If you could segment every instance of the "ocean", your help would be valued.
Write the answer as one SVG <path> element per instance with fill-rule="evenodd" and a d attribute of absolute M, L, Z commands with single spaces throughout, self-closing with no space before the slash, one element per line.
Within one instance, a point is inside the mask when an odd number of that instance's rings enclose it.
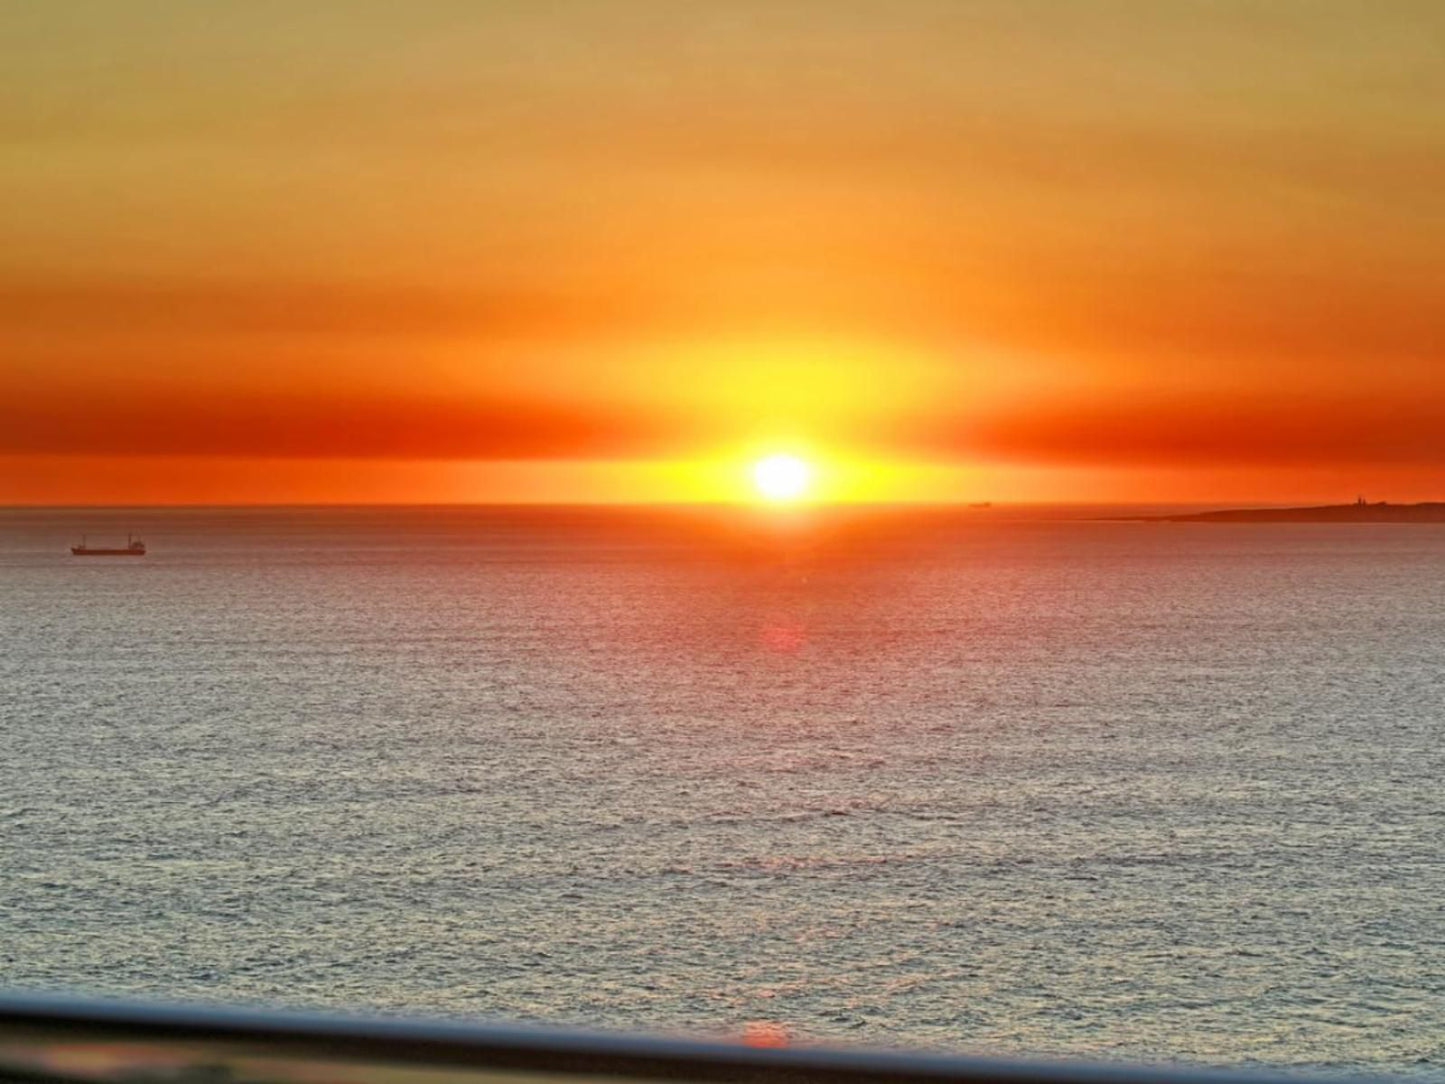
<path fill-rule="evenodd" d="M 793 1040 L 1015 1055 L 1366 1071 L 1445 1080 L 1445 532 L 1432 526 L 1174 525 L 1068 520 L 984 510 L 368 509 L 0 510 L 0 986 L 198 1001 L 556 1023 L 721 1037 L 773 1025 Z M 151 546 L 146 558 L 71 558 L 70 542 L 119 543 L 133 529 Z"/>

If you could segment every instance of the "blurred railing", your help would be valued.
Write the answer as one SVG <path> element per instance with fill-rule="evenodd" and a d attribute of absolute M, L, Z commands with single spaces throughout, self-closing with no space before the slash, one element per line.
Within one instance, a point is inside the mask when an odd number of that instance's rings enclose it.
<path fill-rule="evenodd" d="M 614 1034 L 364 1017 L 329 1016 L 26 996 L 0 996 L 0 1080 L 44 1084 L 583 1084 L 586 1076 L 605 1084 L 662 1080 L 751 1084 L 929 1084 L 940 1081 L 1015 1084 L 1299 1084 L 1300 1076 L 1067 1062 L 1021 1061 L 805 1047 L 769 1048 Z"/>

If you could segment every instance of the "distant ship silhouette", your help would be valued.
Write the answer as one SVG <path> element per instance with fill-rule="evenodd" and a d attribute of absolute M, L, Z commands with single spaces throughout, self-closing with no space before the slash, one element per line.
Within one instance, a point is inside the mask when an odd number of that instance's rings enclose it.
<path fill-rule="evenodd" d="M 70 546 L 70 552 L 76 556 L 144 556 L 146 552 L 146 547 L 143 541 L 128 535 L 126 548 L 88 547 L 85 535 L 79 544 Z"/>

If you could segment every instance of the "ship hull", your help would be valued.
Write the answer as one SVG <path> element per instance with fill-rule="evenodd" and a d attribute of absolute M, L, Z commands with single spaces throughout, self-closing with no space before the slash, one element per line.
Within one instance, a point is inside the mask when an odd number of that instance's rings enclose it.
<path fill-rule="evenodd" d="M 145 549 L 105 549 L 74 547 L 70 548 L 73 556 L 123 556 L 140 557 L 145 555 Z"/>

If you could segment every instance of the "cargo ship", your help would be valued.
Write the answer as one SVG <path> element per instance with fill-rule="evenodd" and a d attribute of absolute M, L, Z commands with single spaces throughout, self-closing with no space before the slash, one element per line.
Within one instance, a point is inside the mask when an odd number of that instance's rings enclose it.
<path fill-rule="evenodd" d="M 70 546 L 70 552 L 76 556 L 144 556 L 146 552 L 146 547 L 143 541 L 127 535 L 127 545 L 123 548 L 89 547 L 84 536 L 79 544 Z"/>

